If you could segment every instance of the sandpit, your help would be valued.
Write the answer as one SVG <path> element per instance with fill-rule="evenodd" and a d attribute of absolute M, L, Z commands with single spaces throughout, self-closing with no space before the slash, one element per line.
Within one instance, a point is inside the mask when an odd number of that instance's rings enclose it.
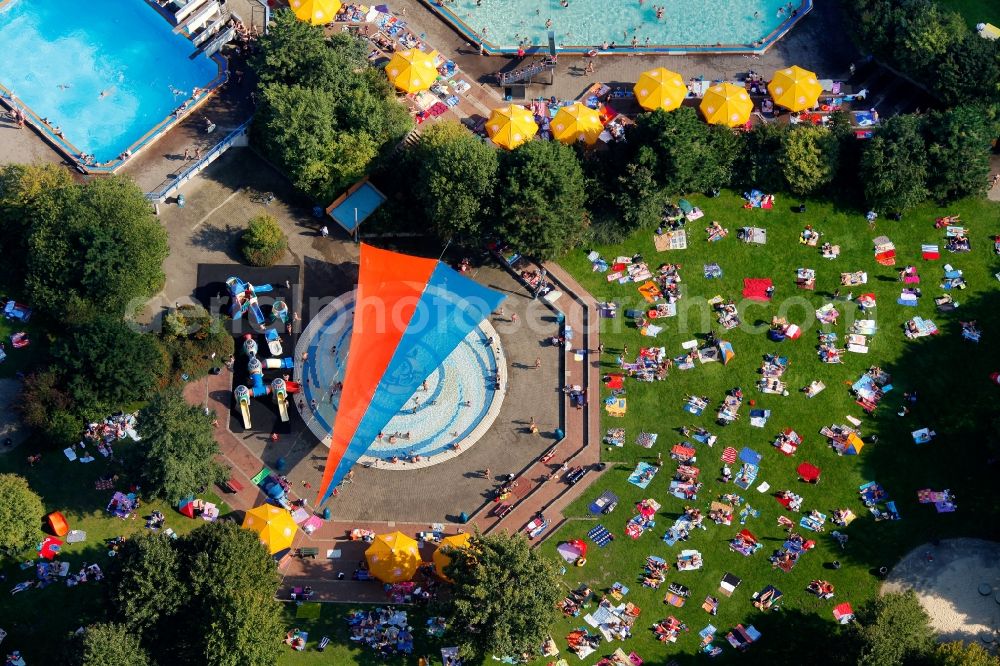
<path fill-rule="evenodd" d="M 997 632 L 1000 627 L 1000 543 L 964 538 L 947 540 L 917 548 L 904 557 L 892 570 L 882 588 L 882 593 L 914 590 L 931 619 L 931 623 L 942 641 L 981 641 L 992 648 L 998 639 Z"/>

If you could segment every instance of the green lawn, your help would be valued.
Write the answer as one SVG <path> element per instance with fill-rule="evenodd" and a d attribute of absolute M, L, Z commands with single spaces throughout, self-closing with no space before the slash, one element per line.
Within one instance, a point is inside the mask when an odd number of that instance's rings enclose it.
<path fill-rule="evenodd" d="M 1000 392 L 987 375 L 1000 367 L 997 262 L 991 237 L 1000 230 L 1000 205 L 969 200 L 946 210 L 924 207 L 899 222 L 880 221 L 873 234 L 861 214 L 810 201 L 806 214 L 791 213 L 788 198 L 771 211 L 743 211 L 739 197 L 726 192 L 719 199 L 690 198 L 707 216 L 688 225 L 688 250 L 656 253 L 649 229 L 619 246 L 593 248 L 605 258 L 641 253 L 654 271 L 661 263 L 682 263 L 683 294 L 678 317 L 659 321 L 666 327 L 656 339 L 643 337 L 621 317 L 624 309 L 643 307 L 634 284 L 607 283 L 605 274 L 593 272 L 585 251 L 575 251 L 562 262 L 597 299 L 619 301 L 619 319 L 601 321 L 605 369 L 614 371 L 616 352 L 626 343 L 633 359 L 641 346 L 665 346 L 671 356 L 681 354 L 680 342 L 706 334 L 709 324 L 735 347 L 736 359 L 729 364 L 711 363 L 683 371 L 673 369 L 666 381 L 649 383 L 626 380 L 628 414 L 622 419 L 602 415 L 602 427 L 625 426 L 625 448 L 604 449 L 611 470 L 567 511 L 572 520 L 544 544 L 543 551 L 555 558 L 558 542 L 583 537 L 599 522 L 616 536 L 604 550 L 591 545 L 584 568 L 567 567 L 563 577 L 568 590 L 585 581 L 600 595 L 617 580 L 632 588 L 626 599 L 643 609 L 632 638 L 623 645 L 653 664 L 697 652 L 699 631 L 711 622 L 719 629 L 717 645 L 724 645 L 724 634 L 737 622 L 754 622 L 765 634 L 757 654 L 803 631 L 794 624 L 830 627 L 832 605 L 844 601 L 859 605 L 876 593 L 878 566 L 891 566 L 902 553 L 931 539 L 962 535 L 996 537 L 997 500 L 986 471 L 985 423 L 978 421 Z M 723 492 L 738 492 L 760 515 L 744 525 L 762 540 L 763 549 L 747 558 L 730 550 L 727 542 L 742 528 L 737 519 L 730 528 L 706 521 L 708 531 L 696 531 L 688 542 L 669 547 L 660 539 L 687 503 L 666 492 L 677 464 L 668 458 L 669 448 L 682 439 L 676 427 L 701 425 L 720 437 L 714 448 L 697 445 L 704 486 L 693 504 L 704 509 Z M 821 364 L 816 353 L 817 322 L 813 313 L 839 287 L 840 272 L 868 271 L 867 288 L 853 287 L 854 296 L 872 290 L 879 300 L 873 315 L 879 327 L 867 355 L 847 354 L 844 365 Z M 767 558 L 785 539 L 775 519 L 784 512 L 770 493 L 787 488 L 803 495 L 805 510 L 849 507 L 860 516 L 846 531 L 851 539 L 843 552 L 829 535 L 796 530 L 819 543 L 789 574 L 772 568 Z M 659 555 L 671 563 L 681 548 L 700 549 L 706 566 L 699 572 L 670 571 L 666 580 L 690 587 L 691 599 L 680 610 L 661 603 L 667 586 L 657 590 L 642 587 L 638 578 L 648 555 Z M 723 333 L 713 317 L 703 322 L 699 303 L 718 294 L 739 301 L 744 277 L 770 277 L 778 290 L 771 304 L 742 303 L 744 327 Z M 767 495 L 718 482 L 724 447 L 750 447 L 764 455 L 756 484 L 766 480 L 772 489 Z M 919 269 L 923 296 L 917 309 L 896 305 L 901 287 L 894 269 L 874 262 L 871 238 L 882 233 L 896 243 L 900 266 L 912 261 Z M 871 418 L 855 404 L 847 389 L 869 366 L 878 364 L 892 374 L 894 389 Z M 855 457 L 837 457 L 818 430 L 827 424 L 846 423 L 845 415 L 862 418 L 864 435 L 879 434 L 879 441 Z M 715 424 L 715 413 L 725 391 L 737 386 L 772 415 L 764 429 L 750 427 L 746 402 L 740 420 L 726 427 Z M 858 499 L 857 486 L 868 480 L 878 480 L 897 502 L 902 521 L 875 523 Z M 789 357 L 788 396 L 765 395 L 754 388 L 763 355 L 771 351 Z M 936 215 L 960 213 L 971 234 L 973 252 L 964 255 L 944 252 L 944 232 L 933 227 Z M 934 310 L 944 263 L 964 270 L 970 288 L 954 293 L 961 307 L 947 316 Z M 663 504 L 654 529 L 634 541 L 623 534 L 636 502 L 648 496 Z M 916 490 L 952 488 L 961 500 L 958 513 L 936 514 L 932 506 L 917 504 Z M 765 323 L 780 312 L 803 327 L 802 339 L 777 344 L 767 339 Z M 797 241 L 804 224 L 811 224 L 843 251 L 833 262 Z M 673 645 L 658 643 L 648 627 L 672 613 L 692 630 Z M 765 616 L 751 606 L 751 594 L 772 583 L 784 592 L 784 612 Z M 712 618 L 700 608 L 707 594 L 715 595 L 726 571 L 744 579 L 732 598 L 721 597 L 719 615 Z M 655 462 L 657 452 L 664 452 L 664 468 L 645 491 L 626 482 L 637 461 Z M 900 325 L 913 314 L 933 319 L 942 331 L 938 336 L 907 342 Z M 786 457 L 770 445 L 777 433 L 791 426 L 805 439 L 796 456 Z M 609 488 L 622 499 L 615 513 L 597 518 L 588 512 L 588 504 Z M 736 229 L 750 224 L 767 228 L 768 245 L 747 245 L 735 240 Z M 821 601 L 804 590 L 812 578 L 826 578 L 837 586 L 834 601 Z M 822 467 L 822 483 L 812 487 L 798 481 L 794 469 L 802 460 Z M 979 346 L 960 339 L 958 320 L 976 319 L 985 333 Z M 681 411 L 686 394 L 707 395 L 711 403 L 700 418 Z M 797 267 L 815 268 L 818 280 L 814 293 L 795 288 Z M 552 631 L 561 648 L 569 630 L 585 625 L 582 617 L 558 619 Z M 703 229 L 714 218 L 732 232 L 727 239 L 708 244 Z M 917 448 L 908 432 L 928 425 L 939 432 L 935 442 Z M 920 399 L 906 419 L 895 415 L 904 391 L 918 390 Z M 858 308 L 840 301 L 841 324 L 826 328 L 844 337 L 846 326 Z M 641 431 L 660 433 L 656 446 L 649 451 L 633 443 Z M 941 245 L 940 261 L 921 261 L 921 242 Z M 797 391 L 817 378 L 828 388 L 812 400 Z M 704 279 L 703 263 L 718 262 L 725 273 L 721 279 Z M 608 645 L 581 663 L 587 666 L 615 649 Z M 836 558 L 844 564 L 838 572 L 825 567 Z"/>
<path fill-rule="evenodd" d="M 62 511 L 71 528 L 87 532 L 87 541 L 75 544 L 63 543 L 61 559 L 70 563 L 72 572 L 78 571 L 84 563 L 96 563 L 105 569 L 110 560 L 104 540 L 119 536 L 132 536 L 144 531 L 144 516 L 157 509 L 167 516 L 166 525 L 181 535 L 204 523 L 180 515 L 173 507 L 163 502 L 143 502 L 136 520 L 124 520 L 112 517 L 104 510 L 114 491 L 95 489 L 95 481 L 115 468 L 108 460 L 99 456 L 91 463 L 70 462 L 57 450 L 51 450 L 35 440 L 29 440 L 13 451 L 0 455 L 0 472 L 22 474 L 41 497 L 47 511 Z M 3 560 L 0 572 L 7 577 L 0 591 L 0 626 L 9 633 L 3 644 L 6 650 L 20 649 L 29 663 L 59 663 L 66 637 L 80 626 L 103 619 L 106 611 L 104 583 L 91 582 L 71 588 L 59 582 L 42 590 L 32 589 L 13 596 L 7 591 L 18 582 L 35 578 L 34 567 L 22 570 L 17 561 Z M 217 504 L 224 516 L 230 509 L 212 492 L 200 496 Z M 25 461 L 27 455 L 43 450 L 43 460 L 31 468 Z M 116 443 L 116 451 L 123 452 L 129 447 L 140 445 L 127 439 Z M 33 551 L 22 554 L 21 562 L 35 561 Z M 37 539 L 41 540 L 47 535 L 39 528 Z"/>
<path fill-rule="evenodd" d="M 979 23 L 989 22 L 995 25 L 1000 25 L 1000 5 L 992 0 L 939 0 L 940 4 L 948 8 L 958 12 L 965 18 L 969 25 L 973 27 Z"/>

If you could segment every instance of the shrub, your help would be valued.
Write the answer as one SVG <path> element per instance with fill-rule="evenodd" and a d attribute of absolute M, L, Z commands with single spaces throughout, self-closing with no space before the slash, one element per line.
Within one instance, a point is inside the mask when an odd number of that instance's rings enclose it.
<path fill-rule="evenodd" d="M 251 266 L 271 266 L 283 257 L 287 249 L 287 238 L 277 221 L 271 216 L 264 214 L 251 219 L 241 238 L 242 255 Z"/>

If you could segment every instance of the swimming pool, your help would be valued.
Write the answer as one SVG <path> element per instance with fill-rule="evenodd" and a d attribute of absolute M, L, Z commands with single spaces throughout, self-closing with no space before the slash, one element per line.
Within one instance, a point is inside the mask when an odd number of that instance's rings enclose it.
<path fill-rule="evenodd" d="M 519 44 L 547 48 L 549 30 L 553 30 L 557 50 L 569 52 L 586 52 L 607 43 L 616 47 L 605 52 L 654 51 L 683 53 L 733 50 L 758 52 L 765 50 L 812 7 L 812 0 L 659 0 L 566 0 L 567 7 L 558 0 L 425 0 L 430 7 L 473 41 L 484 41 L 488 52 L 515 52 Z M 657 18 L 657 7 L 662 7 L 662 18 Z"/>
<path fill-rule="evenodd" d="M 327 208 L 327 214 L 350 233 L 354 233 L 363 221 L 385 202 L 386 196 L 366 179 L 352 187 Z"/>
<path fill-rule="evenodd" d="M 208 89 L 219 82 L 221 62 L 195 51 L 194 45 L 184 35 L 175 33 L 170 23 L 142 0 L 47 0 L 10 0 L 0 3 L 0 40 L 6 53 L 0 60 L 0 83 L 20 108 L 27 110 L 30 119 L 67 152 L 92 154 L 98 164 L 113 162 L 128 149 L 132 152 L 152 133 L 174 118 L 170 115 L 192 97 L 194 88 Z"/>
<path fill-rule="evenodd" d="M 506 380 L 506 366 L 502 359 L 502 351 L 489 341 L 498 337 L 487 320 L 472 331 L 414 393 L 385 427 L 381 438 L 374 442 L 360 461 L 387 469 L 403 470 L 429 466 L 446 461 L 467 450 L 487 431 L 499 412 L 503 393 L 494 390 L 494 379 L 499 375 L 503 385 Z M 316 437 L 328 444 L 340 400 L 339 391 L 330 389 L 343 382 L 353 327 L 354 309 L 353 296 L 327 304 L 300 335 L 296 348 L 296 375 L 302 385 L 303 399 L 295 401 L 304 421 Z M 414 456 L 422 458 L 416 463 L 387 464 L 390 459 L 409 460 Z"/>

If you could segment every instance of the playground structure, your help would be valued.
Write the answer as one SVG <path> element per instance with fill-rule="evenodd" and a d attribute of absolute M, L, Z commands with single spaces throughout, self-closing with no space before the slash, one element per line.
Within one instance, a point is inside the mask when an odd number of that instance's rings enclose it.
<path fill-rule="evenodd" d="M 271 284 L 253 285 L 235 276 L 231 276 L 225 280 L 231 298 L 230 309 L 230 316 L 235 320 L 241 319 L 248 312 L 255 323 L 262 326 L 266 323 L 265 318 L 257 299 L 258 294 L 271 292 L 273 288 Z M 279 316 L 287 323 L 288 315 L 287 305 L 279 299 L 272 308 L 272 321 Z M 277 303 L 281 303 L 280 308 Z"/>
<path fill-rule="evenodd" d="M 276 377 L 269 385 L 264 382 L 263 369 L 290 369 L 295 366 L 292 357 L 259 359 L 258 354 L 258 346 L 251 333 L 244 335 L 243 351 L 248 358 L 248 369 L 251 386 L 239 385 L 234 389 L 234 397 L 240 409 L 245 429 L 252 428 L 249 405 L 251 397 L 261 398 L 270 395 L 277 406 L 282 423 L 289 421 L 288 402 L 288 395 L 300 391 L 299 383 Z M 281 353 L 282 348 L 280 338 L 274 329 L 267 331 L 268 349 L 273 353 Z"/>

